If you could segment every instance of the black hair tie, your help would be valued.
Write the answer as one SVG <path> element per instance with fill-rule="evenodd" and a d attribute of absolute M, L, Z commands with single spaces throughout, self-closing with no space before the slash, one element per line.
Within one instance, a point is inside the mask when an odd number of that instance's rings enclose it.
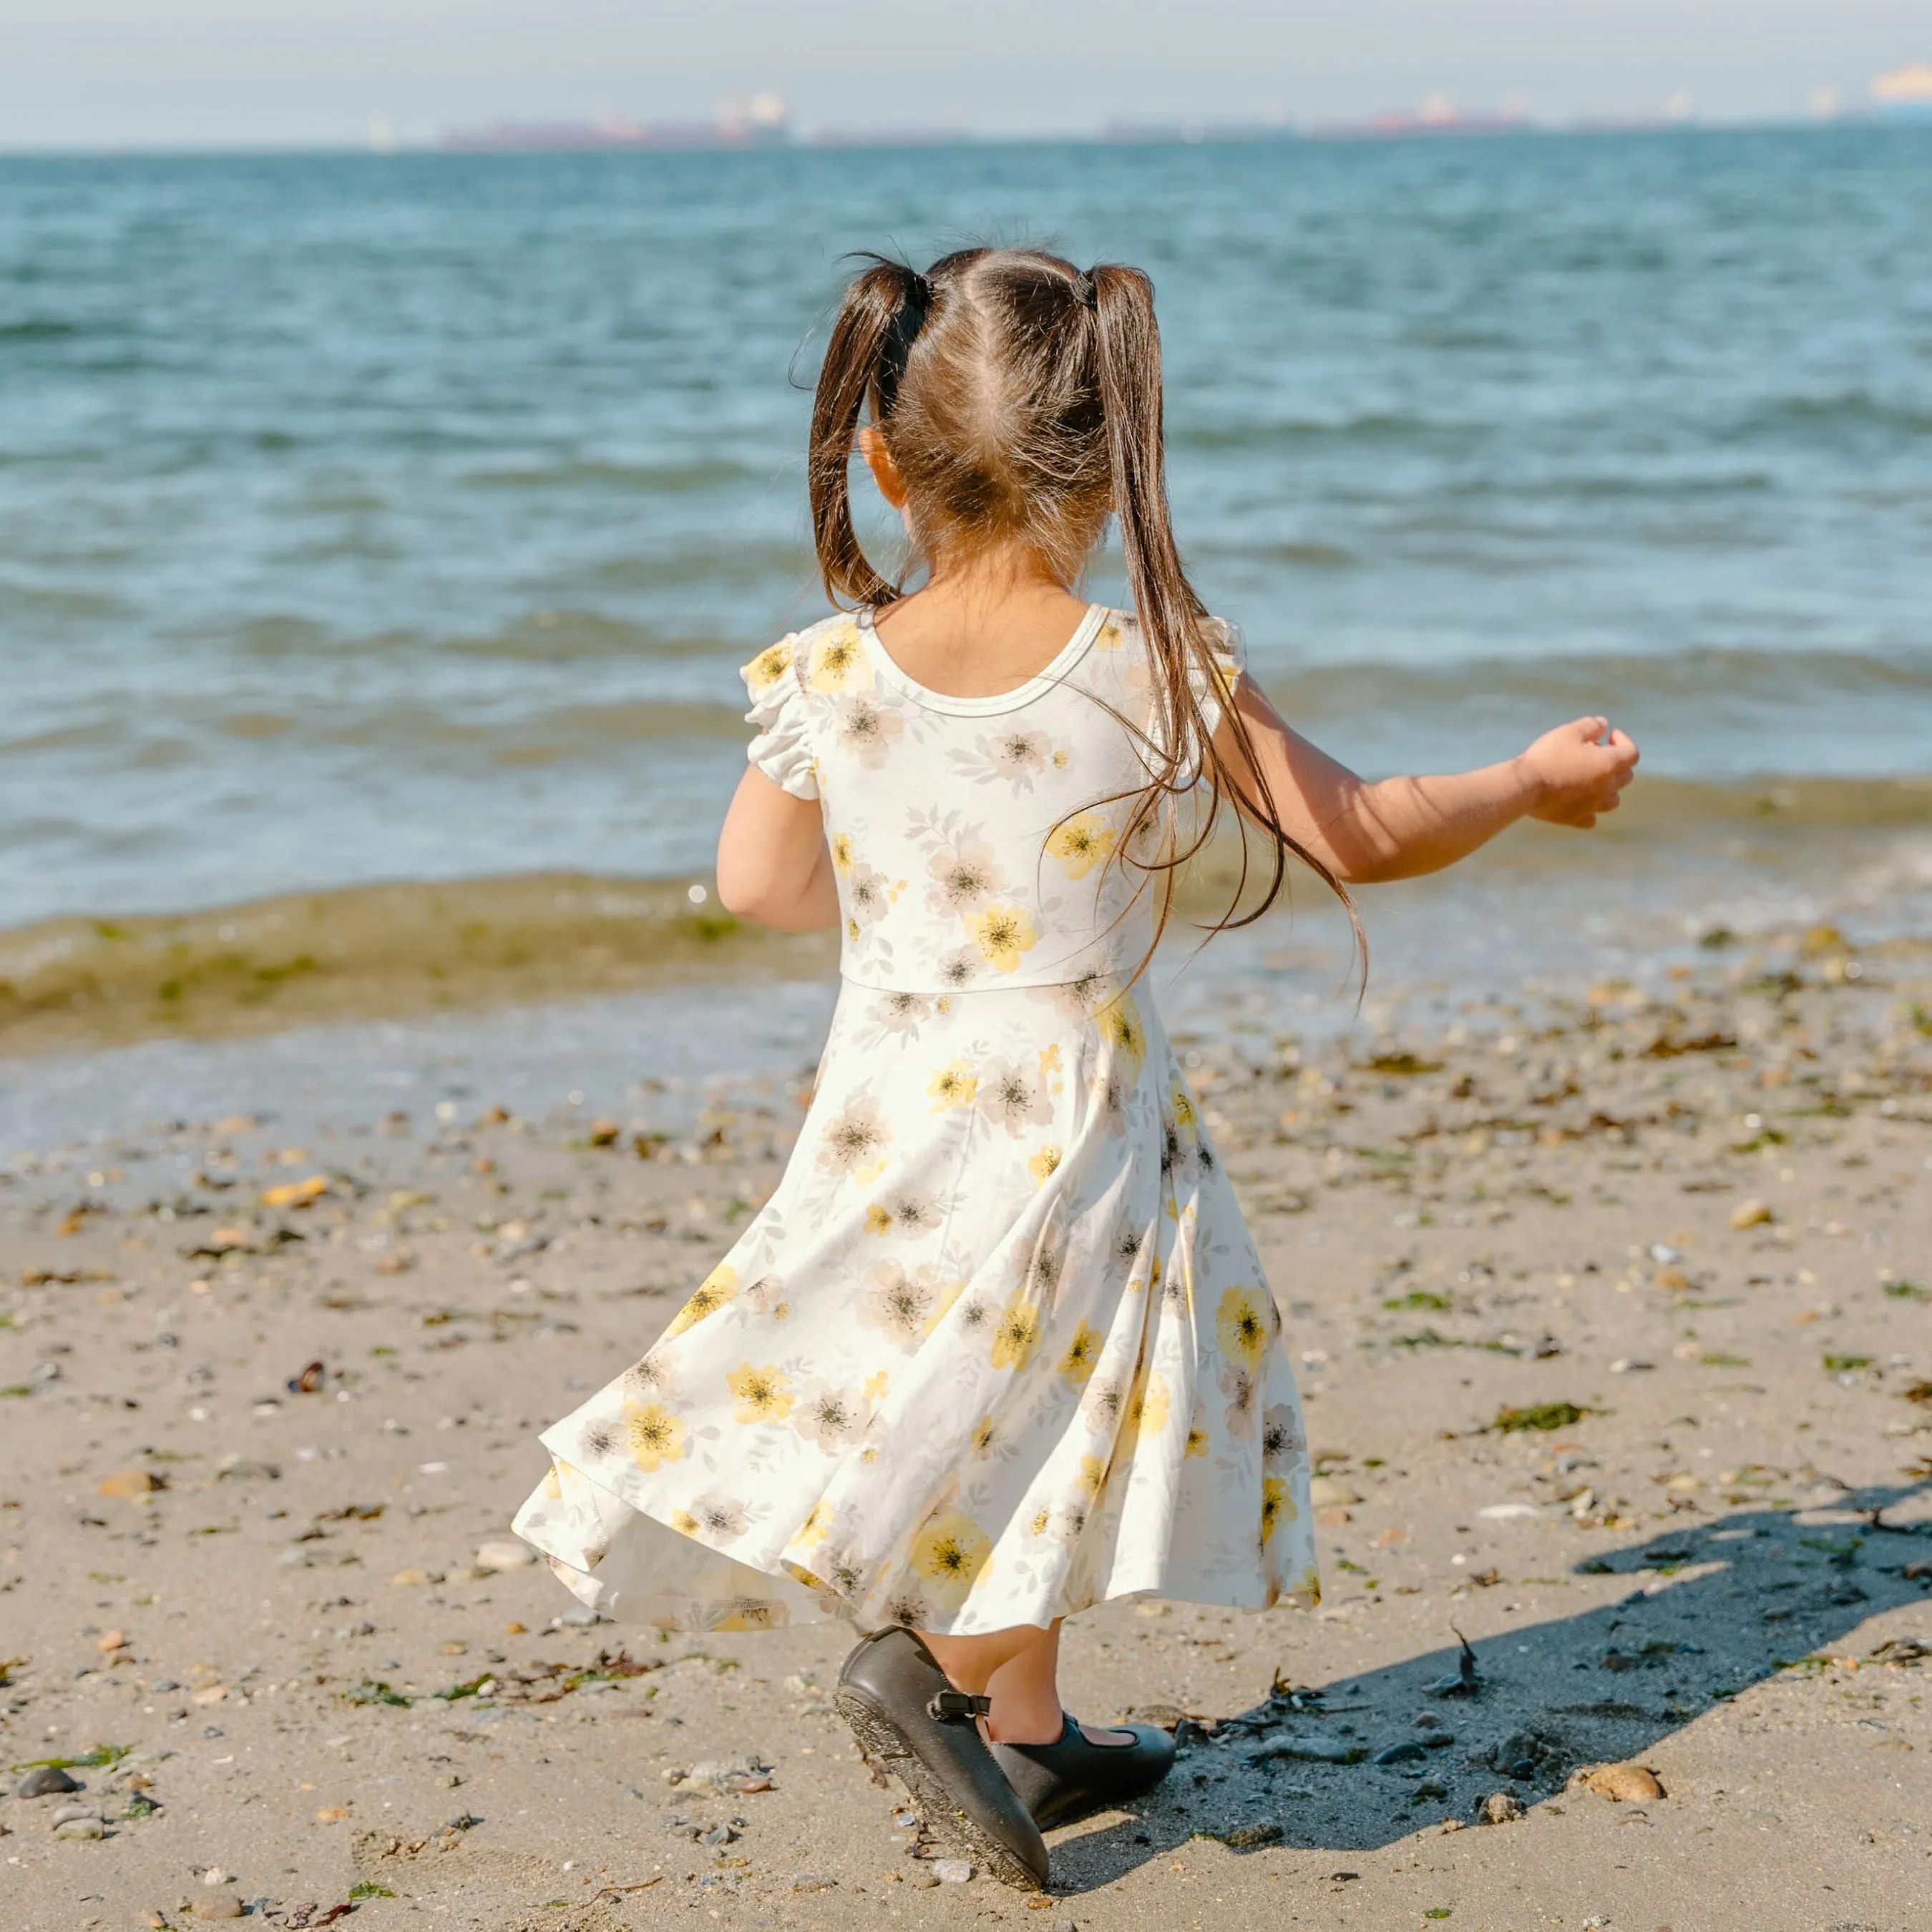
<path fill-rule="evenodd" d="M 880 344 L 875 388 L 880 418 L 890 415 L 908 364 L 910 350 L 926 320 L 933 298 L 933 286 L 926 275 L 908 267 L 903 271 L 900 302 L 896 314 Z"/>

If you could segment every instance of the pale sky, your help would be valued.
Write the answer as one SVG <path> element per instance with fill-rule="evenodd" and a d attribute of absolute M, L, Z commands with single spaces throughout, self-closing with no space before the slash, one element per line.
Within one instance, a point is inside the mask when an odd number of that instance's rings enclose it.
<path fill-rule="evenodd" d="M 1821 89 L 1858 100 L 1874 73 L 1932 57 L 1932 6 L 1925 0 L 0 0 L 0 152 L 40 147 L 353 144 L 379 121 L 407 141 L 505 118 L 586 118 L 605 108 L 644 118 L 708 118 L 721 97 L 776 89 L 806 125 L 961 123 L 991 132 L 1084 130 L 1113 117 L 1337 118 L 1415 104 L 1437 92 L 1472 110 L 1518 101 L 1544 116 L 1655 111 L 1676 94 L 1716 118 L 1801 112 Z"/>

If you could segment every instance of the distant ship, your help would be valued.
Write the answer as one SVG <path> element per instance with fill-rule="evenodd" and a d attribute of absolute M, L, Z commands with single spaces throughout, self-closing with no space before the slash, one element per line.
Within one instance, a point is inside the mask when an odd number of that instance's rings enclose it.
<path fill-rule="evenodd" d="M 1876 77 L 1870 85 L 1870 97 L 1880 112 L 1887 116 L 1932 117 L 1932 64 L 1919 64 L 1900 68 Z"/>
<path fill-rule="evenodd" d="M 438 145 L 446 152 L 460 153 L 560 153 L 645 150 L 712 150 L 773 147 L 787 145 L 793 137 L 784 101 L 776 95 L 764 94 L 744 103 L 729 102 L 709 122 L 636 122 L 611 113 L 586 122 L 506 122 L 482 129 L 452 130 L 441 136 Z"/>

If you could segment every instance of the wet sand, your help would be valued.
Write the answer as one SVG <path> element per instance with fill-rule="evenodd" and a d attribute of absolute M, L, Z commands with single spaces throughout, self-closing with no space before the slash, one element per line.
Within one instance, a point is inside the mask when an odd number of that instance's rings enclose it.
<path fill-rule="evenodd" d="M 506 1549 L 507 1517 L 544 1466 L 532 1432 L 640 1352 L 772 1184 L 799 1114 L 795 1093 L 713 1113 L 674 1138 L 576 1112 L 386 1119 L 290 1147 L 272 1126 L 230 1118 L 10 1161 L 0 1181 L 0 1648 L 6 1764 L 75 1757 L 74 1793 L 0 1798 L 8 1923 L 29 1932 L 194 1922 L 234 1900 L 272 1924 L 433 1925 L 584 1932 L 687 1922 L 805 1928 L 993 1922 L 1048 1928 L 1398 1926 L 1828 1928 L 1922 1926 L 1932 1876 L 1924 1802 L 1932 1711 L 1932 945 L 1900 941 L 1860 952 L 1821 931 L 1711 952 L 1661 994 L 1582 982 L 1424 1034 L 1356 1034 L 1318 1050 L 1250 1032 L 1186 1047 L 1204 1112 L 1252 1218 L 1300 1363 L 1321 1480 L 1323 1607 L 1251 1616 L 1132 1601 L 1077 1619 L 1068 1640 L 1070 1700 L 1084 1715 L 1149 1710 L 1183 1727 L 1178 1771 L 1149 1801 L 1056 1834 L 1051 1899 L 936 1879 L 896 1793 L 874 1788 L 826 1697 L 849 1636 L 838 1627 L 698 1638 L 585 1622 L 554 1581 Z M 1581 1780 L 1601 1765 L 1648 1767 L 1664 1796 L 1612 1800 Z"/>

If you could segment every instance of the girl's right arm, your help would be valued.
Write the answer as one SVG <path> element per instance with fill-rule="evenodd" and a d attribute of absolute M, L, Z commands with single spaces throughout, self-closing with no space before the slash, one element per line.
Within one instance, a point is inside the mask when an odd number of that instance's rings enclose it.
<path fill-rule="evenodd" d="M 838 898 L 819 802 L 794 796 L 754 766 L 746 770 L 728 813 L 718 844 L 716 874 L 719 900 L 731 914 L 782 930 L 801 932 L 834 927 L 839 920 Z"/>
<path fill-rule="evenodd" d="M 1460 774 L 1365 781 L 1292 730 L 1249 677 L 1235 685 L 1234 704 L 1246 728 L 1252 758 L 1243 751 L 1232 723 L 1224 719 L 1216 736 L 1216 749 L 1247 788 L 1263 779 L 1282 826 L 1345 883 L 1378 883 L 1424 875 L 1457 862 L 1524 816 L 1588 830 L 1601 814 L 1614 810 L 1639 761 L 1635 743 L 1600 717 L 1581 718 L 1545 734 L 1514 760 Z"/>

